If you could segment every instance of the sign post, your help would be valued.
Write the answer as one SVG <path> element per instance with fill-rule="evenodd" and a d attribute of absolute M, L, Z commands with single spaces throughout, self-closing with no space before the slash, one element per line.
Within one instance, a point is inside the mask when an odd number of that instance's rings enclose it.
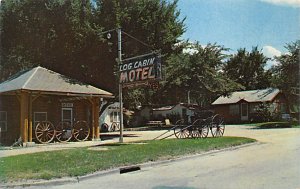
<path fill-rule="evenodd" d="M 151 85 L 151 82 L 156 82 L 162 78 L 161 69 L 161 58 L 160 54 L 154 53 L 147 54 L 123 60 L 122 59 L 121 33 L 122 34 L 121 28 L 117 28 L 118 40 L 118 49 L 119 83 L 119 92 L 120 114 L 120 135 L 119 142 L 123 144 L 123 131 L 124 127 L 123 120 L 123 105 L 122 90 L 124 86 L 129 88 L 144 85 Z"/>
<path fill-rule="evenodd" d="M 157 84 L 158 80 L 161 80 L 161 58 L 160 54 L 154 53 L 147 54 L 123 60 L 122 59 L 122 55 L 121 36 L 122 32 L 121 28 L 117 28 L 103 32 L 104 33 L 108 33 L 106 38 L 110 39 L 111 36 L 109 32 L 117 30 L 118 42 L 118 50 L 119 82 L 119 92 L 120 114 L 120 133 L 119 142 L 123 144 L 123 131 L 124 127 L 123 120 L 123 108 L 122 87 L 126 87 L 130 88 L 144 85 L 153 86 Z M 128 34 L 123 32 L 128 36 L 136 40 L 145 45 L 146 44 Z"/>
<path fill-rule="evenodd" d="M 123 143 L 123 106 L 122 89 L 122 83 L 119 83 L 119 95 L 120 111 L 120 135 L 119 142 L 122 143 Z M 119 65 L 123 64 L 122 63 L 122 59 L 121 38 L 121 28 L 119 28 L 117 29 L 118 37 L 118 55 Z"/>

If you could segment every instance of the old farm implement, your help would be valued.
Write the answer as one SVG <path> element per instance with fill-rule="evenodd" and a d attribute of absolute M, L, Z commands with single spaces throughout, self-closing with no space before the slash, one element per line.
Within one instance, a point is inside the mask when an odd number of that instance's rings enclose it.
<path fill-rule="evenodd" d="M 83 141 L 88 139 L 90 133 L 90 129 L 86 121 L 78 121 L 74 124 L 73 125 L 69 122 L 61 122 L 56 126 L 54 126 L 51 122 L 47 121 L 40 121 L 36 126 L 34 131 L 35 133 L 36 140 L 41 143 L 49 143 L 53 141 L 55 139 L 60 142 L 65 142 L 69 141 L 73 138 L 77 141 Z"/>
<path fill-rule="evenodd" d="M 206 138 L 208 135 L 210 131 L 213 138 L 214 137 L 219 137 L 223 136 L 225 129 L 224 119 L 219 115 L 217 113 L 216 115 L 209 117 L 205 119 L 199 119 L 201 118 L 195 119 L 192 123 L 188 123 L 182 119 L 177 121 L 174 126 L 154 139 L 154 140 L 158 139 L 163 140 L 161 139 L 165 139 L 174 135 L 179 139 L 190 138 Z M 168 133 L 173 131 L 172 135 Z"/>

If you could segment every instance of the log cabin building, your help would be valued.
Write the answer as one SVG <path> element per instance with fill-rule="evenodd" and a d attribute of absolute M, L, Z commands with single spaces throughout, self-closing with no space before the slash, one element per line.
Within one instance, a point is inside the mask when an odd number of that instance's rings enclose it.
<path fill-rule="evenodd" d="M 263 104 L 267 105 L 268 111 L 274 114 L 283 114 L 288 113 L 286 104 L 287 102 L 285 97 L 282 92 L 278 89 L 274 88 L 268 88 L 266 89 L 255 90 L 245 91 L 238 91 L 234 92 L 229 96 L 221 96 L 212 103 L 212 107 L 215 113 L 222 115 L 227 123 L 239 123 L 246 122 L 255 121 L 259 120 L 259 116 L 257 110 L 258 107 Z"/>
<path fill-rule="evenodd" d="M 37 141 L 35 130 L 39 122 L 46 121 L 55 127 L 62 122 L 68 123 L 72 126 L 79 122 L 87 124 L 89 128 L 88 139 L 98 140 L 100 135 L 99 126 L 99 108 L 102 98 L 113 98 L 112 94 L 103 90 L 77 81 L 42 67 L 35 67 L 35 68 L 20 72 L 7 80 L 0 84 L 0 144 L 5 145 L 10 145 L 17 140 L 21 140 L 23 145 L 29 143 Z"/>

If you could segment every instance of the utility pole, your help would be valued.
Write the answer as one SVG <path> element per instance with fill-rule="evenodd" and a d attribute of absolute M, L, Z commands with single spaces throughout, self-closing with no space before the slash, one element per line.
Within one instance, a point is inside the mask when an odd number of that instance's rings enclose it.
<path fill-rule="evenodd" d="M 120 135 L 119 142 L 122 143 L 123 143 L 123 107 L 122 90 L 122 85 L 123 84 L 119 83 L 119 95 L 120 111 Z M 122 64 L 122 59 L 121 38 L 121 32 L 122 34 L 121 28 L 119 28 L 117 29 L 118 37 L 118 56 L 119 64 Z"/>

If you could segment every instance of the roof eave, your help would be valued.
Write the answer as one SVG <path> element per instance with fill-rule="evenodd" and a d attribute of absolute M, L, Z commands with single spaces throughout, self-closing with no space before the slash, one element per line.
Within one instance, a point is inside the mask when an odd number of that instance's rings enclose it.
<path fill-rule="evenodd" d="M 33 94 L 40 94 L 51 95 L 68 96 L 78 96 L 93 97 L 110 98 L 114 98 L 116 97 L 112 94 L 106 94 L 88 93 L 80 93 L 66 92 L 48 91 L 29 90 L 26 89 L 19 89 L 17 90 L 16 90 L 1 92 L 0 95 L 11 95 L 15 94 L 19 92 L 27 92 Z"/>

